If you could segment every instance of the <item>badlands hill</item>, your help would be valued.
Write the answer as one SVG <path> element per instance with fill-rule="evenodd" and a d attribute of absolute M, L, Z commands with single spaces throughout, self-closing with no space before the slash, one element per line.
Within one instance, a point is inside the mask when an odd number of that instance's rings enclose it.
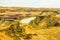
<path fill-rule="evenodd" d="M 60 9 L 56 8 L 34 8 L 20 7 L 0 7 L 0 40 L 60 40 Z"/>

